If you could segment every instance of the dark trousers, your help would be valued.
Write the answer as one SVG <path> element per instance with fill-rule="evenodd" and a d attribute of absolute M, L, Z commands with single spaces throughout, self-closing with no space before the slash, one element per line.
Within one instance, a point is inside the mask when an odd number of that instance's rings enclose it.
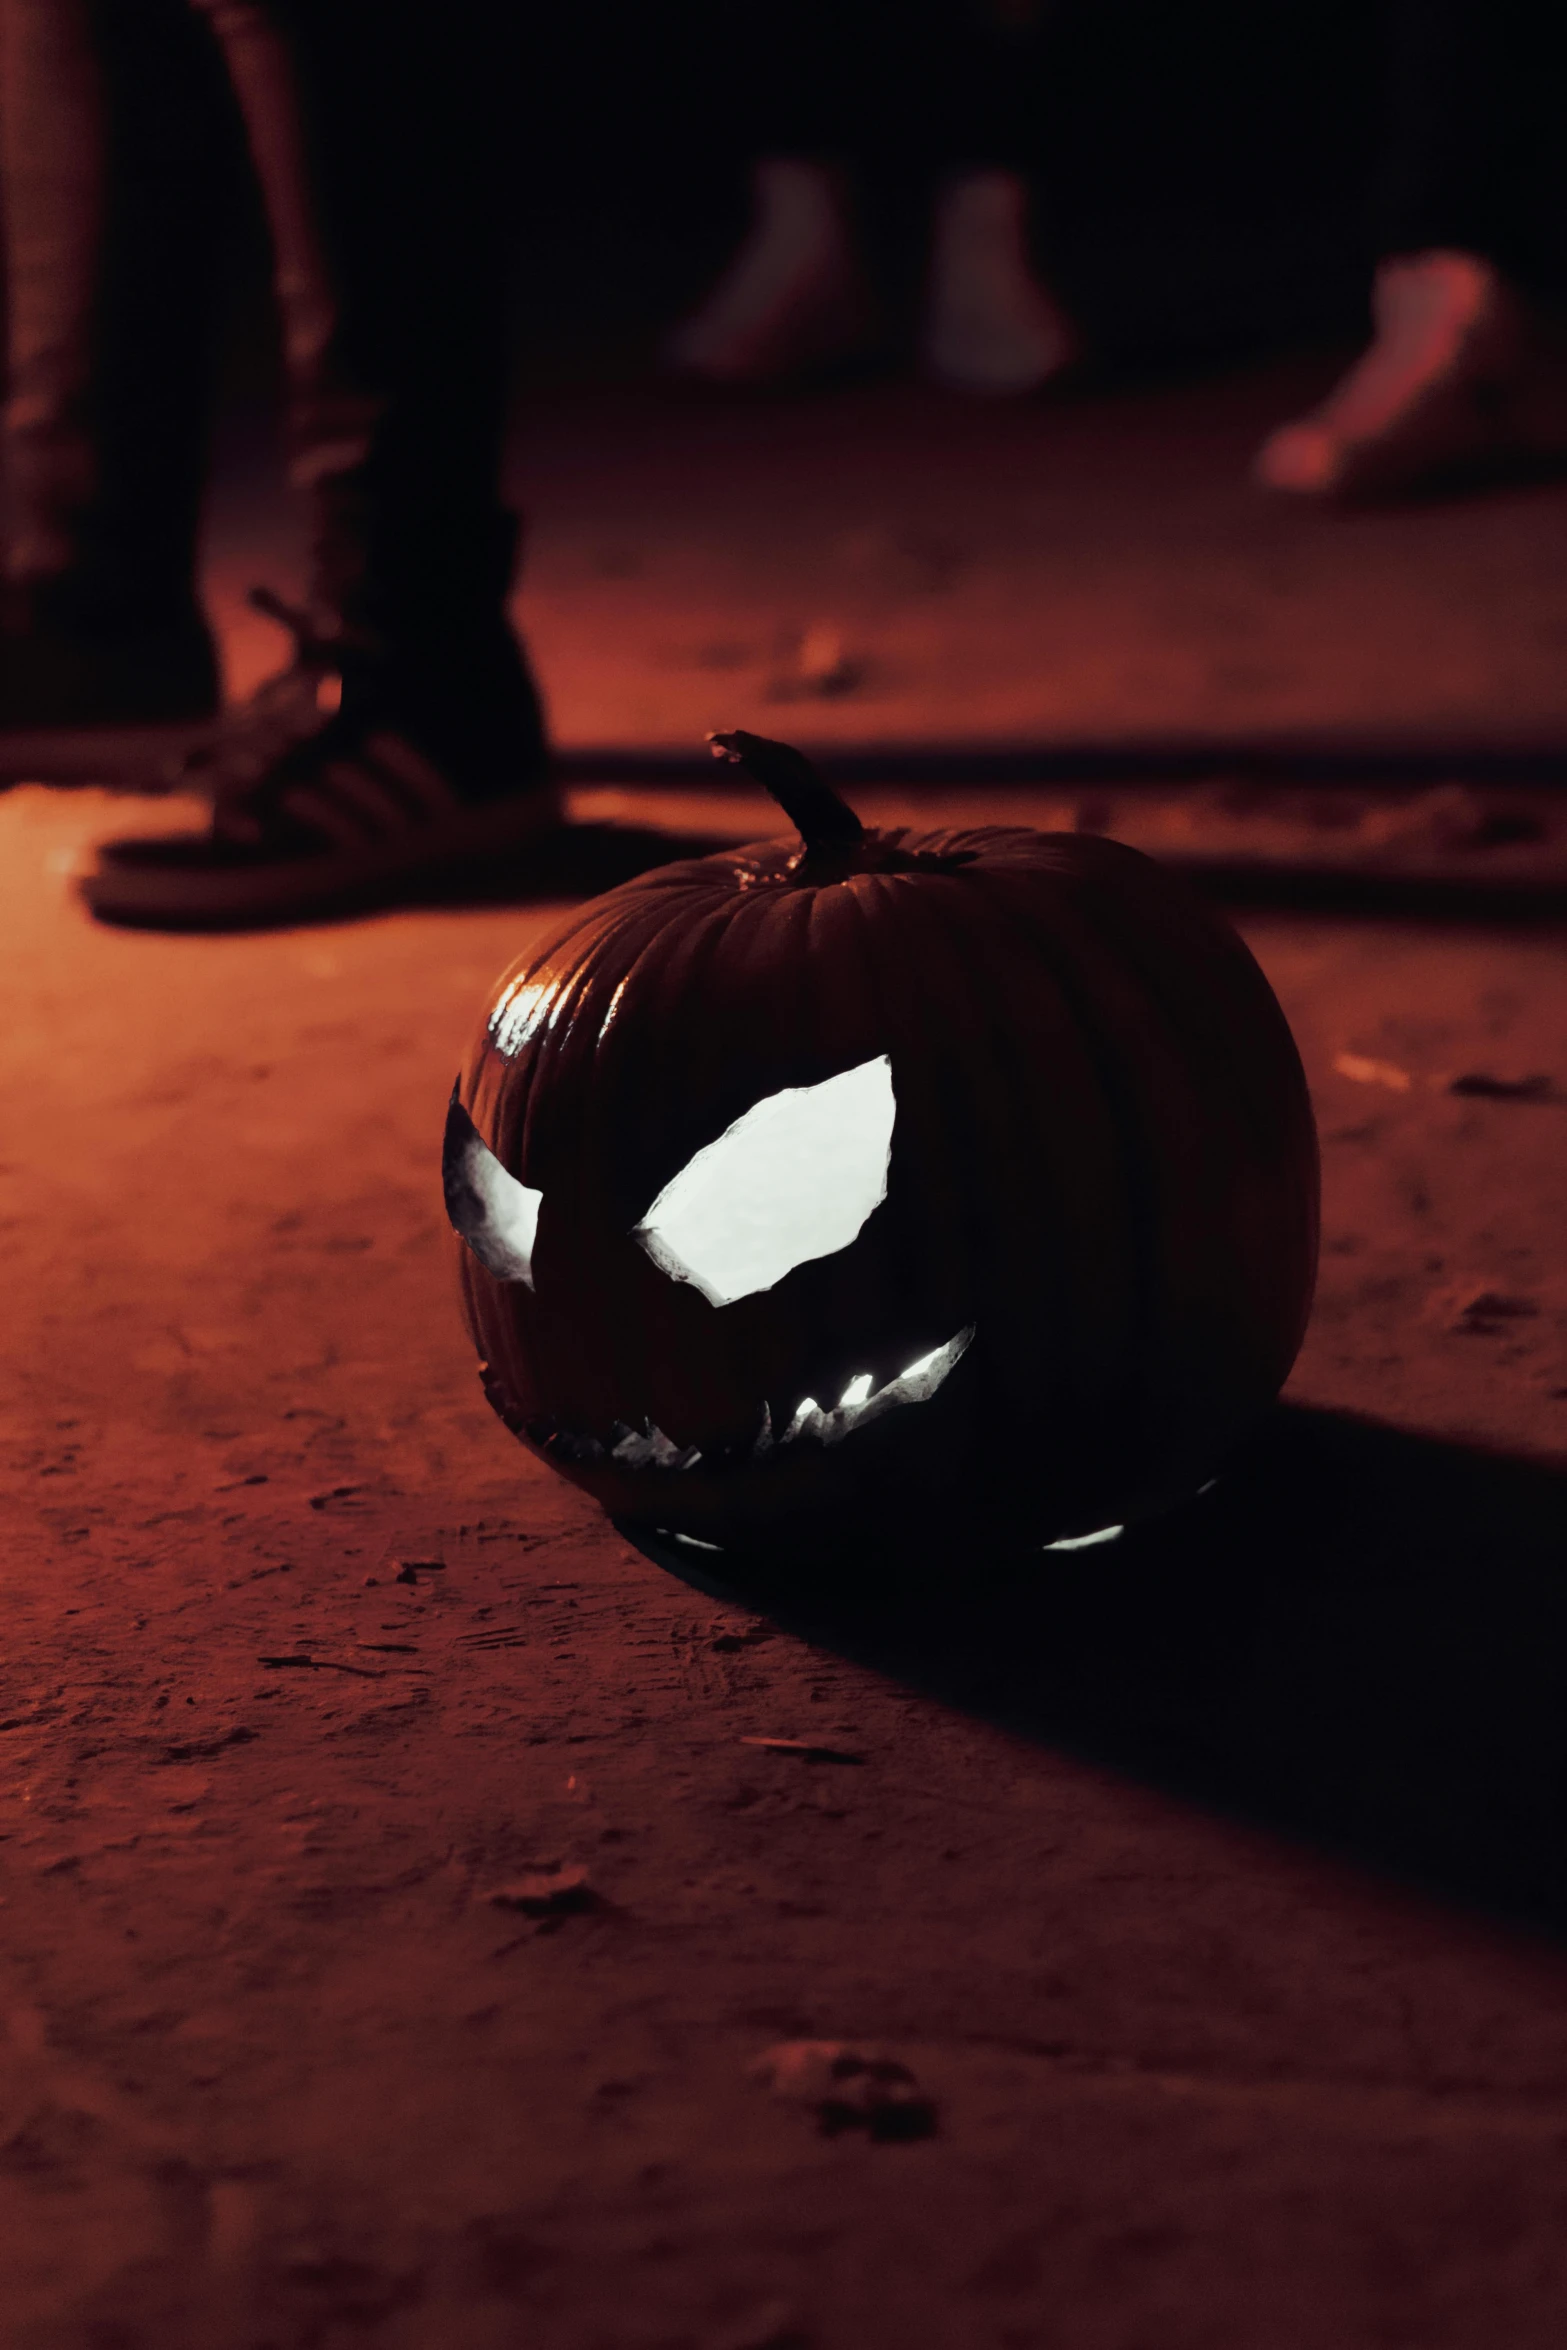
<path fill-rule="evenodd" d="M 1038 82 L 1048 66 L 1052 34 L 1063 0 L 797 0 L 757 12 L 730 8 L 725 0 L 713 22 L 714 41 L 730 60 L 723 78 L 744 96 L 736 117 L 754 151 L 839 157 L 913 176 L 969 167 L 1024 165 L 1038 142 Z"/>
<path fill-rule="evenodd" d="M 12 508 L 7 554 L 12 578 L 66 571 L 89 606 L 188 601 L 205 453 L 218 185 L 237 124 L 265 205 L 285 363 L 290 474 L 313 502 L 315 601 L 393 641 L 466 628 L 497 611 L 509 577 L 514 531 L 497 495 L 505 395 L 504 138 L 518 90 L 506 10 L 470 0 L 0 0 L 0 136 L 11 347 L 7 418 Z"/>
<path fill-rule="evenodd" d="M 1549 296 L 1567 294 L 1567 147 L 1563 119 L 1567 98 L 1567 20 L 1559 9 L 1531 0 L 1394 0 L 1387 13 L 1388 114 L 1375 211 L 1376 240 L 1384 254 L 1445 248 L 1479 252 L 1530 289 Z"/>

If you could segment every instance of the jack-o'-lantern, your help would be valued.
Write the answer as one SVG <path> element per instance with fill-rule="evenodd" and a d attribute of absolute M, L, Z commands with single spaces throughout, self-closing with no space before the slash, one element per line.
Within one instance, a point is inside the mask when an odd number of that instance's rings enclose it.
<path fill-rule="evenodd" d="M 618 1519 L 704 1545 L 797 1560 L 1071 1539 L 1160 1510 L 1192 1493 L 1284 1380 L 1304 1331 L 1317 1253 L 1317 1153 L 1307 1089 L 1286 1021 L 1247 947 L 1184 883 L 1141 854 L 1102 838 L 1006 828 L 867 831 L 795 751 L 740 733 L 713 740 L 769 786 L 803 836 L 666 865 L 582 907 L 502 980 L 451 1099 L 443 1172 L 486 1394 L 508 1427 Z"/>

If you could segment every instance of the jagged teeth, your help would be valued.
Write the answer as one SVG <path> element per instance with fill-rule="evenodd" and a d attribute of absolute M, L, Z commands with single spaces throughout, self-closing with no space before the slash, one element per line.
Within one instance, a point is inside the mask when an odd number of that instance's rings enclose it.
<path fill-rule="evenodd" d="M 812 1397 L 803 1398 L 781 1435 L 775 1434 L 770 1407 L 764 1404 L 760 1428 L 750 1453 L 757 1460 L 778 1447 L 806 1439 L 833 1446 L 860 1427 L 905 1404 L 927 1400 L 936 1393 L 974 1339 L 975 1325 L 969 1325 L 945 1345 L 923 1356 L 879 1389 L 871 1390 L 867 1374 L 851 1380 L 837 1408 L 825 1409 Z M 615 1422 L 611 1443 L 558 1430 L 554 1435 L 566 1456 L 586 1460 L 609 1459 L 629 1468 L 691 1469 L 704 1458 L 698 1446 L 680 1446 L 650 1420 L 638 1428 Z"/>
<path fill-rule="evenodd" d="M 616 1423 L 616 1440 L 609 1449 L 609 1457 L 627 1466 L 684 1469 L 694 1466 L 702 1457 L 699 1449 L 693 1446 L 680 1447 L 654 1424 L 645 1423 L 645 1433 L 640 1433 L 622 1423 Z"/>
<path fill-rule="evenodd" d="M 974 1338 L 975 1326 L 970 1324 L 944 1346 L 922 1357 L 882 1387 L 872 1391 L 866 1374 L 850 1382 L 837 1408 L 825 1409 L 812 1397 L 804 1398 L 779 1441 L 786 1444 L 806 1436 L 827 1445 L 836 1444 L 864 1425 L 905 1404 L 923 1401 L 934 1395 Z M 772 1445 L 770 1414 L 764 1413 L 763 1431 L 753 1451 L 758 1454 Z"/>

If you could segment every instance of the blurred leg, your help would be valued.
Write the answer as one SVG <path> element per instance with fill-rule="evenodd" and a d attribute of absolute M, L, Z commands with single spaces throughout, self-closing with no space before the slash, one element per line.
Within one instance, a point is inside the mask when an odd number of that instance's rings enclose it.
<path fill-rule="evenodd" d="M 440 871 L 494 866 L 556 820 L 537 694 L 505 609 L 518 533 L 498 494 L 507 385 L 500 164 L 516 86 L 503 38 L 506 13 L 482 0 L 195 0 L 216 31 L 239 101 L 271 231 L 285 362 L 290 475 L 311 503 L 312 559 L 307 613 L 257 597 L 295 633 L 295 660 L 228 721 L 192 774 L 214 801 L 208 834 L 109 844 L 83 888 L 94 911 L 114 919 L 189 926 L 282 919 L 392 899 Z"/>
<path fill-rule="evenodd" d="M 1076 330 L 1041 275 L 1035 254 L 1029 165 L 1039 145 L 1038 106 L 1054 10 L 1046 0 L 923 0 L 900 35 L 900 10 L 881 7 L 884 47 L 897 58 L 887 128 L 888 170 L 932 182 L 929 266 L 924 290 L 920 351 L 925 372 L 953 389 L 987 395 L 1013 395 L 1037 390 L 1069 369 L 1081 350 Z"/>
<path fill-rule="evenodd" d="M 752 212 L 749 228 L 735 256 L 694 313 L 675 327 L 664 356 L 676 372 L 717 384 L 741 387 L 778 381 L 842 361 L 871 346 L 877 335 L 876 311 L 861 264 L 854 167 L 862 150 L 866 120 L 877 103 L 868 36 L 872 16 L 862 0 L 800 0 L 798 5 L 752 12 L 710 10 L 703 27 L 725 62 L 717 78 L 734 92 L 731 117 L 718 128 L 722 137 L 738 139 L 749 165 Z"/>
<path fill-rule="evenodd" d="M 1555 9 L 1538 9 L 1525 0 L 1395 0 L 1388 19 L 1389 94 L 1387 155 L 1378 190 L 1376 229 L 1379 252 L 1390 258 L 1438 250 L 1473 252 L 1515 284 L 1543 296 L 1567 296 L 1567 159 L 1559 129 L 1563 75 L 1567 68 L 1567 24 Z"/>
<path fill-rule="evenodd" d="M 311 497 L 315 527 L 313 597 L 326 615 L 400 643 L 450 639 L 500 615 L 517 533 L 498 496 L 506 391 L 504 207 L 499 178 L 514 66 L 498 28 L 502 13 L 478 0 L 198 0 L 218 33 L 240 101 L 272 233 L 287 376 L 291 477 Z"/>
<path fill-rule="evenodd" d="M 1455 469 L 1567 450 L 1567 346 L 1551 308 L 1567 290 L 1567 178 L 1556 120 L 1567 33 L 1547 12 L 1522 9 L 1516 0 L 1400 0 L 1390 15 L 1389 143 L 1379 193 L 1371 345 L 1316 412 L 1273 433 L 1258 455 L 1256 473 L 1267 487 L 1305 495 L 1367 496 L 1399 491 Z"/>
<path fill-rule="evenodd" d="M 948 12 L 945 71 L 939 83 L 929 76 L 917 105 L 942 111 L 924 132 L 927 149 L 945 162 L 933 209 L 930 268 L 922 336 L 922 357 L 928 374 L 956 389 L 999 396 L 1037 390 L 1069 369 L 1081 351 L 1080 337 L 1035 266 L 1027 162 L 1039 139 L 1034 117 L 1048 16 L 1043 0 L 968 0 L 968 5 Z"/>
<path fill-rule="evenodd" d="M 695 312 L 679 324 L 666 342 L 666 361 L 676 372 L 718 385 L 743 386 L 774 382 L 843 360 L 870 345 L 875 335 L 875 312 L 857 250 L 856 223 L 842 171 L 831 162 L 808 154 L 781 152 L 759 156 L 752 169 L 752 221 L 737 255 Z"/>
<path fill-rule="evenodd" d="M 731 30 L 736 116 L 756 142 L 753 226 L 728 272 L 668 346 L 675 367 L 723 383 L 761 383 L 851 354 L 876 338 L 873 307 L 860 266 L 860 237 L 896 255 L 898 215 L 915 207 L 931 221 L 928 273 L 913 296 L 924 310 L 920 352 L 927 370 L 953 387 L 1008 393 L 1036 388 L 1076 356 L 1076 335 L 1034 269 L 1024 162 L 1035 136 L 1034 107 L 1048 12 L 1044 0 L 820 0 Z"/>
<path fill-rule="evenodd" d="M 194 604 L 195 547 L 207 447 L 217 163 L 208 61 L 183 7 L 152 0 L 130 12 L 100 0 L 0 0 L 0 168 L 7 306 L 5 625 L 0 657 L 0 724 L 31 725 L 200 713 L 216 690 L 211 649 Z"/>

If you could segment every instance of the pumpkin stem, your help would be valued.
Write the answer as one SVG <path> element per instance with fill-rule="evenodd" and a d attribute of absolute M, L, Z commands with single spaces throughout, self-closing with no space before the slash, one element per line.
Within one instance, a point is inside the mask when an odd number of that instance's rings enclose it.
<path fill-rule="evenodd" d="M 713 733 L 707 738 L 714 756 L 739 765 L 770 793 L 803 836 L 806 858 L 851 849 L 864 840 L 864 827 L 850 807 L 825 783 L 809 760 L 793 747 L 740 730 Z"/>

